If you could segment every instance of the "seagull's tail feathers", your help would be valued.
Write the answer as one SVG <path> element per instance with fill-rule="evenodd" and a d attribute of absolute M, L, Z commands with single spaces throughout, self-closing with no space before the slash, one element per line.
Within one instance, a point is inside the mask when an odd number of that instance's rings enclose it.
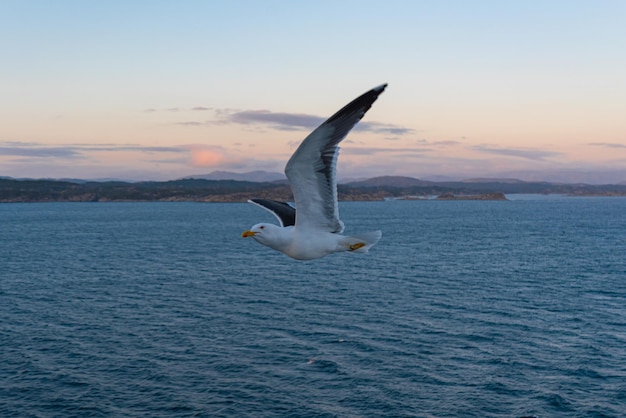
<path fill-rule="evenodd" d="M 358 235 L 346 236 L 340 241 L 340 246 L 342 247 L 342 251 L 347 251 L 359 253 L 364 253 L 368 252 L 370 248 L 378 242 L 382 236 L 382 231 L 373 231 L 371 232 L 363 233 Z"/>

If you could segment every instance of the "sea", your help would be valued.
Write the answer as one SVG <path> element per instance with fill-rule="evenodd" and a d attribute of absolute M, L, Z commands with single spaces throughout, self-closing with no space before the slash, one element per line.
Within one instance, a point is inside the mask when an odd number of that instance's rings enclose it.
<path fill-rule="evenodd" d="M 626 198 L 508 195 L 509 201 L 436 201 L 340 202 L 340 212 L 348 234 L 380 229 L 384 238 L 367 254 L 342 253 L 307 262 L 296 261 L 241 236 L 241 232 L 260 221 L 276 222 L 271 214 L 251 204 L 174 202 L 124 203 L 0 203 L 0 417 L 622 417 L 626 416 Z"/>

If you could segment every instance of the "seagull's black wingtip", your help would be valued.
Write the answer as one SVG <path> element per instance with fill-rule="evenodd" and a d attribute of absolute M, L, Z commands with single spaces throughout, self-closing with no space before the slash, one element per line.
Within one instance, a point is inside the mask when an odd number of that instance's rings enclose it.
<path fill-rule="evenodd" d="M 355 124 L 363 117 L 387 86 L 387 82 L 374 88 L 361 95 L 345 106 L 328 119 L 325 124 L 333 123 L 340 119 L 348 118 L 352 115 L 357 117 L 348 125 L 346 125 L 345 133 L 338 137 L 340 141 Z"/>
<path fill-rule="evenodd" d="M 378 86 L 372 89 L 374 91 L 375 91 L 380 94 L 381 93 L 385 90 L 388 85 L 388 83 L 384 83 L 384 84 Z"/>

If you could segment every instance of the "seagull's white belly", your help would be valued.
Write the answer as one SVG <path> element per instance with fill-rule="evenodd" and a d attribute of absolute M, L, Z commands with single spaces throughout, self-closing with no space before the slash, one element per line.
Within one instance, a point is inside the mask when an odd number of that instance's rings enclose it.
<path fill-rule="evenodd" d="M 289 246 L 283 250 L 285 254 L 295 259 L 302 260 L 310 260 L 320 258 L 337 251 L 338 243 L 341 236 L 339 235 L 326 232 L 317 232 L 307 231 L 310 233 L 298 233 L 294 234 L 293 239 Z"/>

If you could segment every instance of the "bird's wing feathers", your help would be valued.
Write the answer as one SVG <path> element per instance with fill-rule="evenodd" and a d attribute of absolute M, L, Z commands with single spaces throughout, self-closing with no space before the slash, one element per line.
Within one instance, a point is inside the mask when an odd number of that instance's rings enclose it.
<path fill-rule="evenodd" d="M 247 201 L 254 204 L 267 210 L 273 214 L 279 221 L 281 226 L 284 227 L 291 226 L 295 225 L 296 214 L 296 210 L 291 206 L 288 203 L 265 199 L 251 199 Z"/>
<path fill-rule="evenodd" d="M 287 163 L 285 171 L 292 189 L 297 210 L 296 227 L 314 228 L 334 233 L 339 233 L 343 231 L 344 226 L 339 217 L 337 202 L 336 165 L 339 149 L 338 145 L 371 107 L 374 102 L 388 85 L 384 84 L 367 92 L 351 102 L 328 119 L 306 137 Z"/>

